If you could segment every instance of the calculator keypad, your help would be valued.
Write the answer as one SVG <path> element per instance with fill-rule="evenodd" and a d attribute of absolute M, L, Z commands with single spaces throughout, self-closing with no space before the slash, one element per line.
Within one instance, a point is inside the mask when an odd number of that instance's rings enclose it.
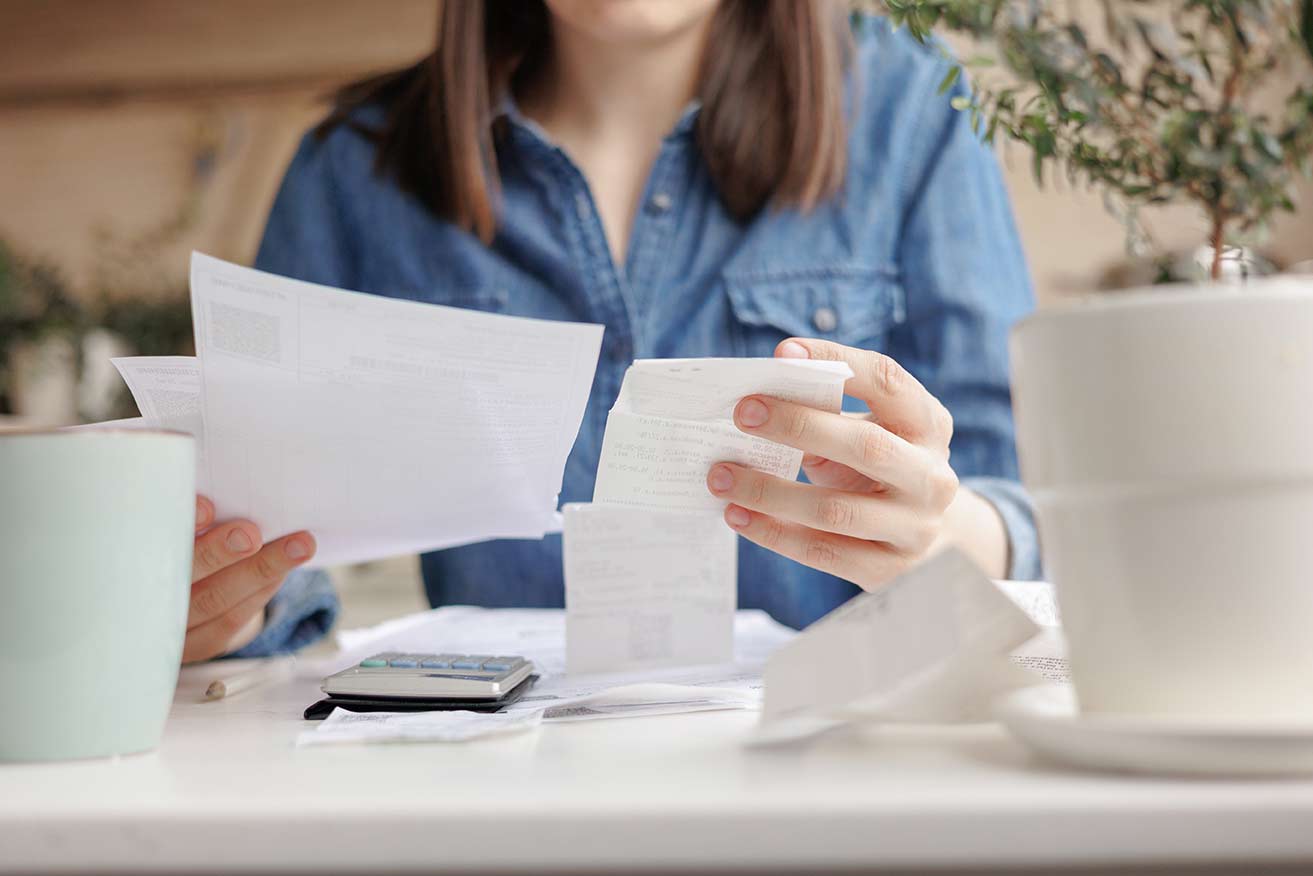
<path fill-rule="evenodd" d="M 363 659 L 355 666 L 327 678 L 324 687 L 325 692 L 358 695 L 380 695 L 492 698 L 503 695 L 531 674 L 533 666 L 522 657 L 506 655 L 441 653 L 382 652 Z"/>
<path fill-rule="evenodd" d="M 360 669 L 384 670 L 389 669 L 414 670 L 419 669 L 471 673 L 487 673 L 494 676 L 518 670 L 525 662 L 523 658 L 515 656 L 472 655 L 448 653 L 436 654 L 427 654 L 392 652 L 384 652 L 359 661 Z"/>

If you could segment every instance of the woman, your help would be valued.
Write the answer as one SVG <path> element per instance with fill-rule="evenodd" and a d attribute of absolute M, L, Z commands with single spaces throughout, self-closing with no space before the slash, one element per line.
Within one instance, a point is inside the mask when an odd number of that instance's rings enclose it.
<path fill-rule="evenodd" d="M 586 417 L 566 470 L 562 501 L 589 500 L 607 411 L 633 358 L 780 355 L 846 360 L 858 375 L 845 387 L 857 416 L 829 414 L 759 397 L 742 400 L 735 414 L 738 427 L 803 449 L 808 483 L 787 483 L 726 463 L 708 472 L 708 489 L 728 502 L 724 521 L 741 533 L 739 603 L 804 626 L 862 589 L 876 587 L 942 544 L 960 545 L 994 576 L 1032 577 L 1039 567 L 1030 506 L 1017 485 L 1006 371 L 1005 331 L 1032 306 L 1028 278 L 998 168 L 967 122 L 937 90 L 947 68 L 942 56 L 875 21 L 849 22 L 843 5 L 789 0 L 491 0 L 442 4 L 435 54 L 412 68 L 345 88 L 332 115 L 301 143 L 272 210 L 256 266 L 275 273 L 366 292 L 535 317 L 604 323 L 603 349 Z M 187 660 L 300 646 L 329 623 L 335 604 L 323 574 L 287 574 L 313 553 L 313 536 L 299 532 L 266 545 L 248 521 L 212 525 L 213 509 L 202 499 Z M 433 604 L 561 606 L 560 538 L 490 542 L 425 555 L 424 585 Z"/>

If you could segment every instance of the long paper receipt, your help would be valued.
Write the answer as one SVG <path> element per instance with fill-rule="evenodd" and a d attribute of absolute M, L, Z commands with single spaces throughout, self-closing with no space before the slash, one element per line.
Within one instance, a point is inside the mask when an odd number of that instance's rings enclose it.
<path fill-rule="evenodd" d="M 625 670 L 680 665 L 721 663 L 732 659 L 737 547 L 734 533 L 720 521 L 700 514 L 599 503 L 565 505 L 564 569 L 567 582 L 567 663 L 570 673 Z"/>
<path fill-rule="evenodd" d="M 803 452 L 738 430 L 733 421 L 733 409 L 744 396 L 756 394 L 778 398 L 829 411 L 840 410 L 845 380 L 853 375 L 846 363 L 789 359 L 711 359 L 638 360 L 627 370 L 619 395 L 607 418 L 593 501 L 650 507 L 720 512 L 725 504 L 706 490 L 706 475 L 712 464 L 721 461 L 734 462 L 791 480 L 797 478 Z"/>
<path fill-rule="evenodd" d="M 253 519 L 267 539 L 304 528 L 318 539 L 317 565 L 331 565 L 449 547 L 494 538 L 539 538 L 560 526 L 556 509 L 566 461 L 582 420 L 600 349 L 602 326 L 521 318 L 345 291 L 267 274 L 194 253 L 191 284 L 204 467 L 198 477 L 216 504 L 218 517 Z M 118 364 L 144 414 L 159 413 L 166 397 L 173 411 L 186 411 L 186 399 L 161 395 L 187 386 L 182 362 L 119 360 Z"/>
<path fill-rule="evenodd" d="M 732 421 L 733 409 L 744 396 L 761 393 L 831 411 L 840 410 L 844 380 L 852 374 L 847 364 L 783 359 L 687 359 L 683 360 L 641 360 L 630 366 L 607 422 L 593 502 L 565 507 L 564 569 L 566 586 L 568 666 L 571 673 L 642 669 L 723 662 L 730 658 L 737 578 L 737 536 L 720 519 L 724 503 L 707 492 L 705 477 L 714 462 L 733 461 L 791 480 L 798 475 L 802 452 L 741 432 Z"/>
<path fill-rule="evenodd" d="M 1039 680 L 1013 654 L 1041 631 L 1039 626 L 961 553 L 949 548 L 874 591 L 858 595 L 812 625 L 769 658 L 765 673 L 766 696 L 758 740 L 767 742 L 797 737 L 851 721 L 961 721 L 985 716 L 991 699 L 1001 692 Z"/>

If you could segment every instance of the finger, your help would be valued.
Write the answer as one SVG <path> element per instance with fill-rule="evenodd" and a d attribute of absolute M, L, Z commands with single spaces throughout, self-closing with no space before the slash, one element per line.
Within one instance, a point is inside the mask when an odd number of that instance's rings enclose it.
<path fill-rule="evenodd" d="M 911 441 L 946 448 L 952 436 L 952 418 L 946 408 L 894 359 L 878 352 L 854 348 L 823 340 L 793 338 L 780 343 L 775 354 L 783 358 L 804 358 L 846 362 L 855 374 L 845 384 L 845 393 L 867 403 L 875 420 L 890 430 Z"/>
<path fill-rule="evenodd" d="M 213 524 L 215 515 L 215 511 L 213 503 L 207 498 L 198 494 L 196 498 L 195 521 L 195 530 L 198 534 L 203 531 Z"/>
<path fill-rule="evenodd" d="M 707 480 L 709 490 L 715 495 L 745 508 L 818 530 L 892 545 L 901 551 L 919 553 L 932 545 L 937 529 L 931 515 L 919 512 L 904 503 L 872 495 L 841 491 L 787 480 L 730 463 L 718 463 L 710 469 Z"/>
<path fill-rule="evenodd" d="M 882 485 L 848 466 L 813 454 L 803 454 L 802 467 L 809 483 L 841 490 L 865 490 L 880 493 Z"/>
<path fill-rule="evenodd" d="M 743 431 L 844 464 L 870 478 L 906 491 L 919 491 L 925 488 L 926 473 L 933 468 L 931 454 L 867 419 L 823 411 L 804 405 L 764 396 L 748 396 L 740 401 L 734 411 L 735 424 Z"/>
<path fill-rule="evenodd" d="M 725 510 L 724 519 L 731 528 L 758 545 L 808 566 L 855 583 L 867 590 L 892 579 L 910 566 L 912 560 L 886 545 L 831 533 L 822 532 L 794 523 L 784 521 L 731 504 Z"/>
<path fill-rule="evenodd" d="M 259 588 L 232 606 L 230 610 L 187 631 L 181 662 L 187 663 L 210 659 L 225 653 L 233 639 L 265 607 L 281 585 L 281 581 Z"/>
<path fill-rule="evenodd" d="M 228 521 L 210 529 L 195 538 L 192 571 L 192 583 L 199 581 L 252 555 L 259 549 L 262 539 L 258 528 L 251 521 Z"/>
<path fill-rule="evenodd" d="M 225 614 L 252 594 L 265 587 L 279 585 L 290 571 L 310 559 L 316 549 L 313 537 L 308 532 L 299 532 L 270 542 L 251 555 L 193 584 L 188 620 L 188 630 Z"/>

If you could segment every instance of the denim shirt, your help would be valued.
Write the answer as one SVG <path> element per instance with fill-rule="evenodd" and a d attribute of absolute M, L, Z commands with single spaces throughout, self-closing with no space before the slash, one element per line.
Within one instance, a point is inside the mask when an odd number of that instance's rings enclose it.
<path fill-rule="evenodd" d="M 857 28 L 847 173 L 842 194 L 809 213 L 769 208 L 745 223 L 734 220 L 719 199 L 696 144 L 694 105 L 662 142 L 637 209 L 623 266 L 613 263 L 593 196 L 581 171 L 539 128 L 505 104 L 508 132 L 497 152 L 502 186 L 498 232 L 490 246 L 436 216 L 389 179 L 373 174 L 374 147 L 345 125 L 321 140 L 307 135 L 296 153 L 272 209 L 255 266 L 266 271 L 363 292 L 529 317 L 602 323 L 605 336 L 586 414 L 565 471 L 561 501 L 590 501 L 605 422 L 627 367 L 637 357 L 771 356 L 777 343 L 788 336 L 816 337 L 889 354 L 914 374 L 955 417 L 950 459 L 962 483 L 989 500 L 1003 517 L 1010 540 L 1010 577 L 1028 578 L 1040 573 L 1037 540 L 1029 502 L 1018 484 L 1007 372 L 1008 327 L 1032 308 L 1032 290 L 997 161 L 950 102 L 963 86 L 938 94 L 948 64 L 936 47 L 924 47 L 875 19 Z M 561 538 L 557 534 L 538 541 L 494 541 L 430 553 L 421 558 L 425 586 L 432 605 L 562 606 Z M 738 600 L 796 628 L 812 622 L 858 592 L 853 583 L 816 571 L 740 539 Z M 322 573 L 294 573 L 270 607 L 264 632 L 242 654 L 257 654 L 298 646 L 331 622 L 335 604 Z"/>

